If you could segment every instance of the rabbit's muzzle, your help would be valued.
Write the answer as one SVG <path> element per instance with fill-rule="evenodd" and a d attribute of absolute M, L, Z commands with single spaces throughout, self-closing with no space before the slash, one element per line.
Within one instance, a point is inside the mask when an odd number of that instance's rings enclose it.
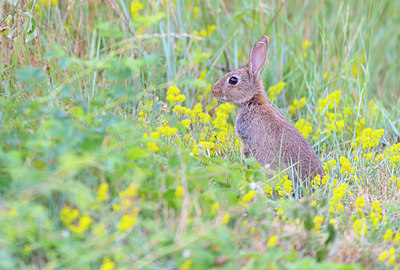
<path fill-rule="evenodd" d="M 212 92 L 214 96 L 215 97 L 220 100 L 224 100 L 223 97 L 222 90 L 214 85 L 213 89 L 212 87 Z"/>

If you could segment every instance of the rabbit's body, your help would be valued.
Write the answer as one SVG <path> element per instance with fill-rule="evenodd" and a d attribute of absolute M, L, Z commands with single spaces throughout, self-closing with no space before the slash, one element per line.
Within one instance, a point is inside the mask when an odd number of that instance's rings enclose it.
<path fill-rule="evenodd" d="M 264 36 L 253 48 L 247 65 L 231 72 L 225 75 L 214 85 L 213 90 L 214 95 L 221 100 L 233 102 L 238 106 L 238 113 L 235 126 L 236 132 L 242 142 L 244 153 L 246 157 L 253 156 L 258 163 L 263 166 L 269 166 L 273 169 L 282 168 L 286 168 L 293 166 L 296 172 L 295 178 L 304 180 L 308 178 L 314 178 L 318 173 L 322 177 L 324 173 L 321 162 L 311 146 L 301 133 L 275 108 L 268 103 L 259 73 L 264 64 L 266 57 L 266 51 L 268 47 L 268 39 Z"/>
<path fill-rule="evenodd" d="M 239 111 L 236 120 L 236 132 L 242 142 L 244 152 L 246 157 L 253 156 L 260 165 L 275 168 L 281 167 L 286 168 L 293 166 L 302 179 L 309 177 L 314 177 L 318 174 L 323 175 L 322 165 L 318 157 L 308 142 L 300 132 L 286 119 L 282 115 L 278 110 L 268 103 L 265 97 L 264 98 L 261 93 L 257 100 L 252 100 L 239 106 Z"/>

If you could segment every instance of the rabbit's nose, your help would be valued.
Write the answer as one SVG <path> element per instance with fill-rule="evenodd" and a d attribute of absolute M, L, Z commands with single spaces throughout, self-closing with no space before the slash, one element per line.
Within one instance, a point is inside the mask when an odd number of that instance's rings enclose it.
<path fill-rule="evenodd" d="M 215 86 L 213 86 L 212 89 L 212 93 L 215 95 L 217 92 L 217 90 Z"/>

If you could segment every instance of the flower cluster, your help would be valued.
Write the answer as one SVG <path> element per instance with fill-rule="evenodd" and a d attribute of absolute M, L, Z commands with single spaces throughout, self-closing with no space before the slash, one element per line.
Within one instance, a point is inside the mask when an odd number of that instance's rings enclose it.
<path fill-rule="evenodd" d="M 192 32 L 193 35 L 198 36 L 205 37 L 209 36 L 216 30 L 216 26 L 214 25 L 209 25 L 206 27 L 207 28 L 199 31 L 196 31 L 196 30 Z"/>
<path fill-rule="evenodd" d="M 305 97 L 304 97 L 299 100 L 294 99 L 292 103 L 292 104 L 289 105 L 289 109 L 291 117 L 293 115 L 299 110 L 305 106 L 305 104 L 307 101 Z"/>
<path fill-rule="evenodd" d="M 186 98 L 184 95 L 180 94 L 180 89 L 174 85 L 169 87 L 166 93 L 167 94 L 167 98 L 166 98 L 169 102 L 171 106 L 173 105 L 177 102 L 183 102 L 187 99 Z"/>
<path fill-rule="evenodd" d="M 284 196 L 288 194 L 290 195 L 293 190 L 292 185 L 292 181 L 288 179 L 288 177 L 286 174 L 285 176 L 281 177 L 279 181 L 279 183 L 275 188 L 276 191 L 278 192 L 279 196 Z"/>
<path fill-rule="evenodd" d="M 68 206 L 65 206 L 60 212 L 60 218 L 63 223 L 73 232 L 76 233 L 81 234 L 89 229 L 89 227 L 92 221 L 91 217 L 87 215 L 82 215 L 79 219 L 80 213 L 81 212 L 77 209 L 73 209 Z"/>
<path fill-rule="evenodd" d="M 333 109 L 340 104 L 341 98 L 341 92 L 342 91 L 338 90 L 329 95 L 325 98 L 318 101 L 319 105 L 317 108 L 317 113 L 321 113 L 326 109 L 324 108 Z"/>
<path fill-rule="evenodd" d="M 362 131 L 361 135 L 356 138 L 356 145 L 358 145 L 361 143 L 362 148 L 365 149 L 369 149 L 379 144 L 379 139 L 383 136 L 384 132 L 384 129 L 382 129 L 374 130 L 370 128 L 366 128 Z"/>
<path fill-rule="evenodd" d="M 139 17 L 139 13 L 138 12 L 143 9 L 143 5 L 138 1 L 132 1 L 130 5 L 130 9 L 131 15 L 134 19 L 135 18 Z"/>
<path fill-rule="evenodd" d="M 284 82 L 278 82 L 277 84 L 268 88 L 268 95 L 271 100 L 274 101 L 277 95 L 279 95 L 283 89 L 286 85 L 286 83 Z"/>
<path fill-rule="evenodd" d="M 347 190 L 348 186 L 347 184 L 341 184 L 341 185 L 333 190 L 333 197 L 329 202 L 330 208 L 330 212 L 333 213 L 342 213 L 344 209 L 343 203 L 341 201 Z"/>
<path fill-rule="evenodd" d="M 307 139 L 312 132 L 313 129 L 312 128 L 311 124 L 303 119 L 300 119 L 296 122 L 295 126 L 302 134 L 306 139 Z"/>

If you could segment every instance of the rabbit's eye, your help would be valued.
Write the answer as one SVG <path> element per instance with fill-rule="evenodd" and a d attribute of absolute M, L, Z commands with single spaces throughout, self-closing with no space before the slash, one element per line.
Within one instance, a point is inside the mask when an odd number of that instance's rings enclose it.
<path fill-rule="evenodd" d="M 238 78 L 234 76 L 233 76 L 229 78 L 229 83 L 233 85 L 236 85 L 238 82 Z"/>

